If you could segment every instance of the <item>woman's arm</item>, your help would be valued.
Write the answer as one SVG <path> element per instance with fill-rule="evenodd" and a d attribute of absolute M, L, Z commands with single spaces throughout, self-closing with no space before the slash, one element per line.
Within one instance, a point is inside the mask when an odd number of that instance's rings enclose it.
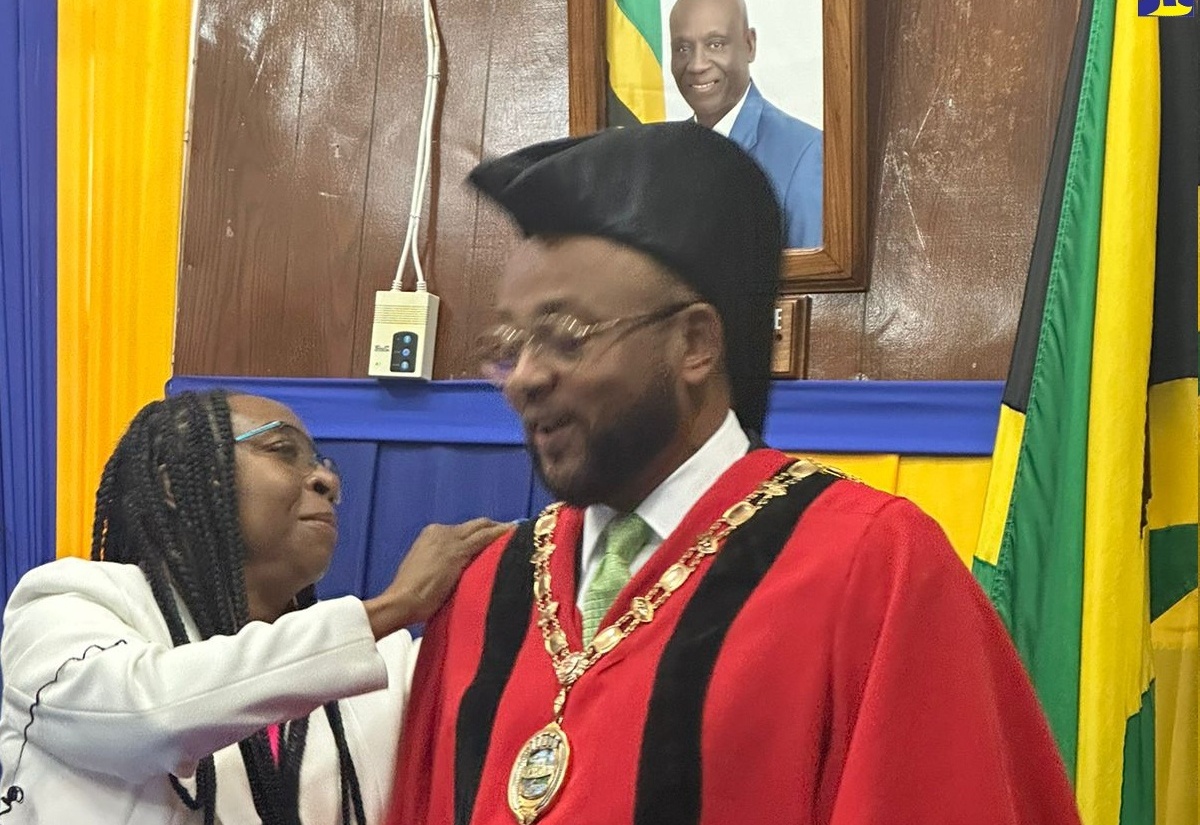
<path fill-rule="evenodd" d="M 199 759 L 273 722 L 302 717 L 328 701 L 386 687 L 387 671 L 362 603 L 354 598 L 334 599 L 284 616 L 272 624 L 253 622 L 236 635 L 216 637 L 175 648 L 168 643 L 164 622 L 138 569 L 71 559 L 53 563 L 26 574 L 9 600 L 0 655 L 8 703 L 33 709 L 22 718 L 6 718 L 3 726 L 23 730 L 28 723 L 27 738 L 71 767 L 119 776 L 133 783 L 167 771 L 188 776 Z"/>
<path fill-rule="evenodd" d="M 331 600 L 282 616 L 273 623 L 251 622 L 234 636 L 218 636 L 174 648 L 166 624 L 141 571 L 133 566 L 64 559 L 31 571 L 19 583 L 8 603 L 0 652 L 8 709 L 2 724 L 74 768 L 105 773 L 133 781 L 168 772 L 189 776 L 199 759 L 240 740 L 268 724 L 305 716 L 325 703 L 387 687 L 389 670 L 375 642 L 431 615 L 449 595 L 463 569 L 485 545 L 512 526 L 480 518 L 457 526 L 431 525 L 415 541 L 387 590 L 366 602 L 350 597 Z M 388 656 L 416 656 L 407 633 L 399 650 L 389 643 Z M 409 673 L 412 663 L 392 660 L 393 672 Z M 13 714 L 12 705 L 32 710 Z"/>

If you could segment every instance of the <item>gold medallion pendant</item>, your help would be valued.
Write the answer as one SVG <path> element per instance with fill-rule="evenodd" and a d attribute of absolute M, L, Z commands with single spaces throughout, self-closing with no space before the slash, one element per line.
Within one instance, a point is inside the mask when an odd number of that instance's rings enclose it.
<path fill-rule="evenodd" d="M 517 821 L 522 825 L 533 823 L 551 804 L 564 783 L 570 755 L 570 746 L 565 733 L 555 720 L 534 734 L 523 746 L 513 765 L 508 782 L 508 804 Z"/>

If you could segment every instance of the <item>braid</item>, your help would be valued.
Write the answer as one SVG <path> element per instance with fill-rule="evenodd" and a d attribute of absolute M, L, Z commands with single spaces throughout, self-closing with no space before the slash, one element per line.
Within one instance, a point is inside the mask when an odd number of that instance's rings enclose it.
<path fill-rule="evenodd" d="M 180 602 L 202 638 L 235 634 L 250 621 L 244 567 L 247 551 L 241 534 L 235 478 L 234 444 L 227 392 L 219 390 L 203 393 L 185 393 L 146 405 L 134 418 L 106 464 L 97 492 L 92 535 L 92 559 L 137 565 L 144 574 L 176 647 L 190 642 Z M 256 810 L 264 825 L 299 825 L 300 768 L 306 747 L 308 718 L 286 724 L 277 766 L 266 731 L 258 731 L 239 743 Z M 341 786 L 342 823 L 349 825 L 352 811 L 358 825 L 366 823 L 358 780 L 346 741 L 337 702 L 324 706 L 337 748 Z M 211 754 L 198 764 L 194 797 L 172 776 L 172 784 L 182 801 L 194 810 L 203 809 L 205 825 L 214 825 L 217 776 Z M 296 596 L 298 608 L 315 603 L 315 588 L 309 587 Z"/>
<path fill-rule="evenodd" d="M 238 588 L 244 605 L 244 581 L 214 574 L 230 560 L 240 568 L 246 552 L 235 521 L 206 518 L 209 514 L 229 512 L 237 504 L 232 475 L 232 438 L 214 439 L 209 420 L 222 420 L 229 433 L 229 415 L 225 392 L 218 391 L 201 395 L 188 393 L 146 405 L 135 417 L 108 460 L 98 488 L 92 539 L 92 558 L 137 565 L 144 574 L 176 647 L 189 641 L 179 601 L 184 603 L 202 638 L 235 633 L 247 619 L 213 607 L 230 603 L 229 590 Z M 213 758 L 209 755 L 198 764 L 194 799 L 173 776 L 172 784 L 187 806 L 203 810 L 206 825 L 215 821 L 216 778 Z M 226 466 L 226 472 L 217 476 L 210 472 L 213 462 Z"/>
<path fill-rule="evenodd" d="M 246 769 L 254 805 L 264 825 L 299 825 L 298 798 L 293 796 L 289 802 L 284 798 L 283 787 L 266 735 L 261 731 L 238 743 Z"/>
<path fill-rule="evenodd" d="M 335 701 L 324 705 L 325 714 L 337 748 L 339 767 L 341 810 L 341 822 L 345 825 L 350 825 L 352 811 L 355 824 L 366 825 L 367 821 L 358 777 L 347 742 L 339 704 Z M 316 602 L 315 586 L 309 586 L 296 595 L 297 608 L 304 609 Z"/>
<path fill-rule="evenodd" d="M 342 823 L 349 825 L 352 806 L 355 820 L 358 825 L 366 825 L 365 809 L 356 770 L 347 744 L 338 702 L 330 702 L 323 707 L 337 746 L 341 792 Z"/>
<path fill-rule="evenodd" d="M 202 800 L 215 800 L 215 767 L 213 757 L 204 758 L 199 764 L 196 773 L 197 794 L 194 798 L 173 774 L 168 777 L 172 787 L 188 808 L 194 811 L 203 808 L 204 825 L 215 825 L 215 804 L 204 804 Z"/>
<path fill-rule="evenodd" d="M 309 723 L 309 718 L 305 717 L 293 721 L 286 726 L 286 735 L 281 743 L 279 766 L 279 776 L 285 797 L 298 800 L 300 785 L 300 769 L 306 746 Z"/>
<path fill-rule="evenodd" d="M 106 540 L 109 530 L 110 507 L 115 483 L 116 465 L 115 454 L 106 463 L 96 495 L 96 507 L 93 525 L 92 539 L 93 555 L 100 560 L 104 560 Z"/>

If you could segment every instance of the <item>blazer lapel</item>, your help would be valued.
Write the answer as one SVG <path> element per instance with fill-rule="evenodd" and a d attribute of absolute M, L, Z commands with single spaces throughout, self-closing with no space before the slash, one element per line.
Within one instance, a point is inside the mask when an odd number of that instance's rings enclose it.
<path fill-rule="evenodd" d="M 730 139 L 747 151 L 751 150 L 757 143 L 759 124 L 763 110 L 764 99 L 753 82 L 751 82 L 743 106 L 734 123 L 729 135 Z"/>

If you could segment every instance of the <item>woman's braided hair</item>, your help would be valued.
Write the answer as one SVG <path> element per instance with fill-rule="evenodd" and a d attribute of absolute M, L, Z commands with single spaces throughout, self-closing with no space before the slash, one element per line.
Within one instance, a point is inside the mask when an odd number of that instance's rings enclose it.
<path fill-rule="evenodd" d="M 202 393 L 184 393 L 148 404 L 134 418 L 106 464 L 97 493 L 92 544 L 92 559 L 137 565 L 147 579 L 176 646 L 189 643 L 179 600 L 196 625 L 200 639 L 235 634 L 249 622 L 244 566 L 246 551 L 239 524 L 233 437 L 227 391 L 219 390 Z M 299 775 L 306 742 L 308 718 L 290 721 L 280 739 L 277 764 L 265 729 L 239 742 L 255 805 L 264 825 L 299 825 Z M 336 742 L 340 770 L 342 823 L 366 824 L 358 778 L 348 748 L 337 702 L 323 706 Z M 171 782 L 188 807 L 204 811 L 204 825 L 212 825 L 215 817 L 216 782 L 213 758 L 209 755 L 198 765 L 194 798 L 172 775 Z M 315 590 L 310 587 L 296 596 L 297 607 L 304 608 L 315 602 Z"/>

